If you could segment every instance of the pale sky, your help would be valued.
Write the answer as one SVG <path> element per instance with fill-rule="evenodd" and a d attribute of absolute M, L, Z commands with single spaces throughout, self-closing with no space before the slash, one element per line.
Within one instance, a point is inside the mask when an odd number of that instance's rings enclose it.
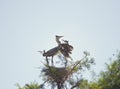
<path fill-rule="evenodd" d="M 57 45 L 55 41 L 55 35 L 63 35 L 65 40 L 69 40 L 70 44 L 74 46 L 73 54 L 72 56 L 74 60 L 81 59 L 83 53 L 81 52 L 86 51 L 90 52 L 91 56 L 95 58 L 96 65 L 92 67 L 94 71 L 99 72 L 105 68 L 104 62 L 109 62 L 108 59 L 117 51 L 115 50 L 120 50 L 120 0 L 0 0 L 0 56 L 0 71 L 1 69 L 0 79 L 1 89 L 17 89 L 14 84 L 18 83 L 23 86 L 24 84 L 32 82 L 35 80 L 40 83 L 39 75 L 40 71 L 35 67 L 39 67 L 41 65 L 40 61 L 44 58 L 36 51 L 41 50 L 47 50 Z"/>

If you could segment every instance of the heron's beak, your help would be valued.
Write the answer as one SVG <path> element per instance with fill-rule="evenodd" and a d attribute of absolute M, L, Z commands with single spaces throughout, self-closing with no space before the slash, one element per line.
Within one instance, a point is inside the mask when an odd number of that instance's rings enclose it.
<path fill-rule="evenodd" d="M 56 38 L 61 38 L 65 36 L 60 36 L 56 35 Z"/>
<path fill-rule="evenodd" d="M 42 51 L 36 51 L 42 54 L 44 52 Z"/>

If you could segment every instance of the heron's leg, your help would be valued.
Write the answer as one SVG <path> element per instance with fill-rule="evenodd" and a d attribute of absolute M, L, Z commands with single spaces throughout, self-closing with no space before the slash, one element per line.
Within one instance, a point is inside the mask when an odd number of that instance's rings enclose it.
<path fill-rule="evenodd" d="M 53 66 L 54 65 L 53 60 L 53 55 L 52 57 L 52 61 L 51 59 L 52 65 Z"/>
<path fill-rule="evenodd" d="M 73 60 L 71 56 L 70 55 L 69 57 L 71 60 L 72 62 Z"/>
<path fill-rule="evenodd" d="M 67 62 L 68 62 L 65 56 L 66 63 L 65 61 L 65 68 L 67 66 Z"/>
<path fill-rule="evenodd" d="M 47 57 L 46 55 L 46 60 L 48 66 L 49 64 L 49 62 Z"/>

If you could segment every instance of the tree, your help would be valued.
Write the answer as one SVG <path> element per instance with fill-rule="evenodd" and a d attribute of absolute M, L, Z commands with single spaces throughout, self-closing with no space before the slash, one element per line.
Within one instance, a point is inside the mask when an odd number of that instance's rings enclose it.
<path fill-rule="evenodd" d="M 42 84 L 38 84 L 34 83 L 32 84 L 28 84 L 26 85 L 22 88 L 19 85 L 18 88 L 20 89 L 46 89 L 47 85 L 49 84 L 51 87 L 51 89 L 72 89 L 76 88 L 83 87 L 82 84 L 86 83 L 82 76 L 83 75 L 82 72 L 83 72 L 87 69 L 90 69 L 91 65 L 94 64 L 94 59 L 92 58 L 90 58 L 90 54 L 88 52 L 84 51 L 83 54 L 84 54 L 83 58 L 82 58 L 78 60 L 76 60 L 68 61 L 68 58 L 73 59 L 70 55 L 72 54 L 73 46 L 68 43 L 68 41 L 64 41 L 64 43 L 60 42 L 59 38 L 58 40 L 57 38 L 58 46 L 54 46 L 56 47 L 51 49 L 46 52 L 44 50 L 43 57 L 45 56 L 46 58 L 46 60 L 44 60 L 43 66 L 40 74 L 42 74 L 43 82 Z M 53 61 L 54 60 L 56 60 L 55 58 L 53 59 L 53 55 L 54 56 L 58 53 L 59 53 L 58 56 L 59 62 L 56 63 L 54 62 Z M 48 60 L 52 60 L 52 63 L 52 65 L 51 66 Z M 52 59 L 48 59 L 48 57 L 52 57 Z M 59 65 L 59 67 L 55 66 L 58 65 Z M 56 48 L 55 52 L 54 50 Z M 59 63 L 61 62 L 62 64 Z"/>
<path fill-rule="evenodd" d="M 106 71 L 102 71 L 99 76 L 99 79 L 97 81 L 87 82 L 88 88 L 85 89 L 120 89 L 120 51 L 117 55 L 116 60 L 112 61 L 110 64 L 106 63 Z M 82 89 L 84 89 L 83 87 Z"/>
<path fill-rule="evenodd" d="M 85 69 L 90 69 L 90 65 L 93 64 L 94 64 L 94 60 L 92 59 L 88 60 L 88 54 L 85 52 L 84 51 L 85 56 L 80 60 L 73 62 L 72 63 L 72 64 L 66 67 L 58 67 L 45 65 L 45 66 L 42 71 L 44 74 L 44 78 L 45 80 L 43 81 L 47 81 L 43 84 L 48 83 L 51 85 L 52 89 L 55 89 L 53 88 L 57 87 L 57 89 L 63 89 L 67 88 L 68 89 L 72 89 L 78 87 L 80 87 L 78 86 L 82 83 L 80 82 L 83 82 L 82 73 L 83 69 L 85 72 Z"/>
<path fill-rule="evenodd" d="M 99 86 L 103 87 L 101 88 L 104 89 L 120 89 L 120 53 L 118 53 L 117 58 L 117 59 L 110 64 L 107 64 L 106 62 L 107 70 L 100 73 L 102 74 L 99 76 L 101 76 L 98 82 Z"/>

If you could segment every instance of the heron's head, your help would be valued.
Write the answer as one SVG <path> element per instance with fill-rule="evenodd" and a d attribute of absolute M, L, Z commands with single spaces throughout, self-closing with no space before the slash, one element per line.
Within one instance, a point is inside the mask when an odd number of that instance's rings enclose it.
<path fill-rule="evenodd" d="M 70 42 L 66 40 L 64 40 L 63 39 L 61 40 L 67 44 Z"/>

